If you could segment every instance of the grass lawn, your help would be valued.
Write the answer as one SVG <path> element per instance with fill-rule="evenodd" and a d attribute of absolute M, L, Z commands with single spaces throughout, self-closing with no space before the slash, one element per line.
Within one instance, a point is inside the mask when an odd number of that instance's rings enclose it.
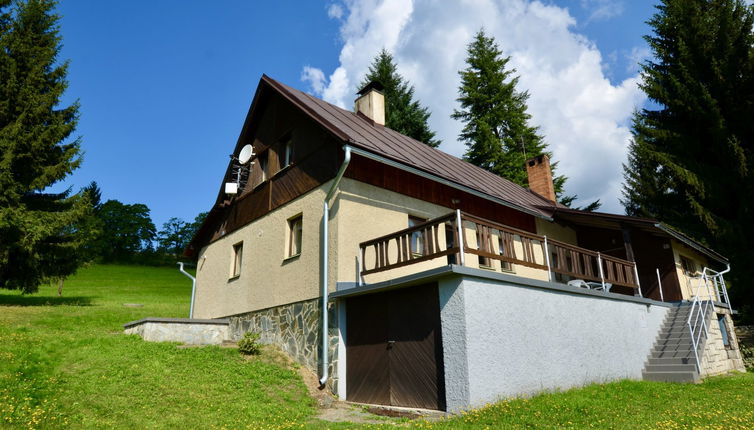
<path fill-rule="evenodd" d="M 66 282 L 62 297 L 57 297 L 57 287 L 43 286 L 37 294 L 24 296 L 14 292 L 0 292 L 0 428 L 261 428 L 354 428 L 395 427 L 444 429 L 527 428 L 653 428 L 670 429 L 691 428 L 754 429 L 754 373 L 709 379 L 699 386 L 627 381 L 502 402 L 459 416 L 435 422 L 391 420 L 381 425 L 333 424 L 316 420 L 317 410 L 297 372 L 264 357 L 245 361 L 236 350 L 216 347 L 178 348 L 176 344 L 143 342 L 139 337 L 123 335 L 122 323 L 148 316 L 183 317 L 188 313 L 191 283 L 175 269 L 128 266 L 91 266 Z M 143 307 L 125 307 L 123 303 L 140 303 Z"/>

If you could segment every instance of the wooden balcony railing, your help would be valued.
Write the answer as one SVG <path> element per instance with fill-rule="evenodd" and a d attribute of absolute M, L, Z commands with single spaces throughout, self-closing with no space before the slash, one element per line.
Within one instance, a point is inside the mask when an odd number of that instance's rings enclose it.
<path fill-rule="evenodd" d="M 457 211 L 412 227 L 367 241 L 360 244 L 360 272 L 361 276 L 397 268 L 446 256 L 449 264 L 462 264 L 465 256 L 460 254 L 459 231 L 462 236 L 464 253 L 478 256 L 480 265 L 484 267 L 492 266 L 491 261 L 498 260 L 504 269 L 517 265 L 548 271 L 551 281 L 555 273 L 574 278 L 634 288 L 640 287 L 636 275 L 635 263 L 582 248 Z M 470 231 L 476 233 L 476 247 L 470 247 L 467 235 Z M 458 226 L 460 220 L 462 228 Z"/>

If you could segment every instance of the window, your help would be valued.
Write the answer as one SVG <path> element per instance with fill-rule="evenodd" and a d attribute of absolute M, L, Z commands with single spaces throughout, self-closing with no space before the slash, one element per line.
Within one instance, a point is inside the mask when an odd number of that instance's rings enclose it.
<path fill-rule="evenodd" d="M 489 228 L 483 225 L 477 224 L 476 236 L 477 244 L 477 250 L 483 252 L 490 253 L 492 245 L 490 233 Z M 478 257 L 479 267 L 482 268 L 492 268 L 492 263 L 491 258 L 479 255 Z"/>
<path fill-rule="evenodd" d="M 233 257 L 231 271 L 231 278 L 235 278 L 240 276 L 241 272 L 242 261 L 243 247 L 243 241 L 233 245 Z"/>
<path fill-rule="evenodd" d="M 697 269 L 695 263 L 690 259 L 683 256 L 681 256 L 680 259 L 682 268 L 684 273 L 688 276 L 692 276 L 696 275 Z"/>
<path fill-rule="evenodd" d="M 264 152 L 262 155 L 261 153 L 259 157 L 260 179 L 260 183 L 265 181 L 267 178 L 268 156 L 268 152 Z"/>
<path fill-rule="evenodd" d="M 302 243 L 303 219 L 301 214 L 288 220 L 288 233 L 289 238 L 288 243 L 288 250 L 287 257 L 292 257 L 300 255 Z"/>
<path fill-rule="evenodd" d="M 729 334 L 725 320 L 725 314 L 717 314 L 717 317 L 720 330 L 724 346 L 727 348 L 731 348 L 731 346 Z"/>
<path fill-rule="evenodd" d="M 411 234 L 409 247 L 413 257 L 418 257 L 423 256 L 425 252 L 424 241 L 424 231 L 420 230 L 414 232 Z M 408 216 L 408 228 L 414 227 L 423 223 L 428 220 L 421 218 L 413 216 Z"/>
<path fill-rule="evenodd" d="M 499 251 L 499 255 L 508 257 L 512 257 L 514 254 L 513 245 L 514 247 L 514 238 L 512 234 L 504 231 L 499 231 L 498 239 Z M 501 259 L 501 269 L 504 271 L 513 271 L 512 265 L 510 262 L 502 261 Z"/>
<path fill-rule="evenodd" d="M 281 169 L 285 168 L 293 163 L 294 157 L 294 150 L 293 143 L 292 139 L 288 139 L 283 145 L 281 162 L 282 160 Z"/>

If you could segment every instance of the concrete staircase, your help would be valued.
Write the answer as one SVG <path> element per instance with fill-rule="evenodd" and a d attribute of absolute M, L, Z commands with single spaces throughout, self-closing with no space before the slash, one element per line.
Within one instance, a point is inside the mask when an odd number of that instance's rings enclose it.
<path fill-rule="evenodd" d="M 643 379 L 651 381 L 676 382 L 685 382 L 698 383 L 701 379 L 696 367 L 696 360 L 687 321 L 691 308 L 690 304 L 685 303 L 671 309 L 668 313 L 653 348 L 650 353 L 643 372 Z M 698 352 L 703 352 L 705 340 L 703 333 Z M 709 316 L 707 315 L 707 322 L 709 325 Z"/>

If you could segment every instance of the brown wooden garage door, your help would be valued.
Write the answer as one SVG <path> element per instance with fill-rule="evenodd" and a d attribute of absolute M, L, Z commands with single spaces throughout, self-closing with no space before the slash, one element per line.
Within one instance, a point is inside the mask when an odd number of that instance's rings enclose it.
<path fill-rule="evenodd" d="M 445 409 L 444 380 L 438 292 L 436 283 L 347 299 L 347 316 L 346 346 L 347 350 L 347 400 L 355 402 L 435 409 Z"/>

